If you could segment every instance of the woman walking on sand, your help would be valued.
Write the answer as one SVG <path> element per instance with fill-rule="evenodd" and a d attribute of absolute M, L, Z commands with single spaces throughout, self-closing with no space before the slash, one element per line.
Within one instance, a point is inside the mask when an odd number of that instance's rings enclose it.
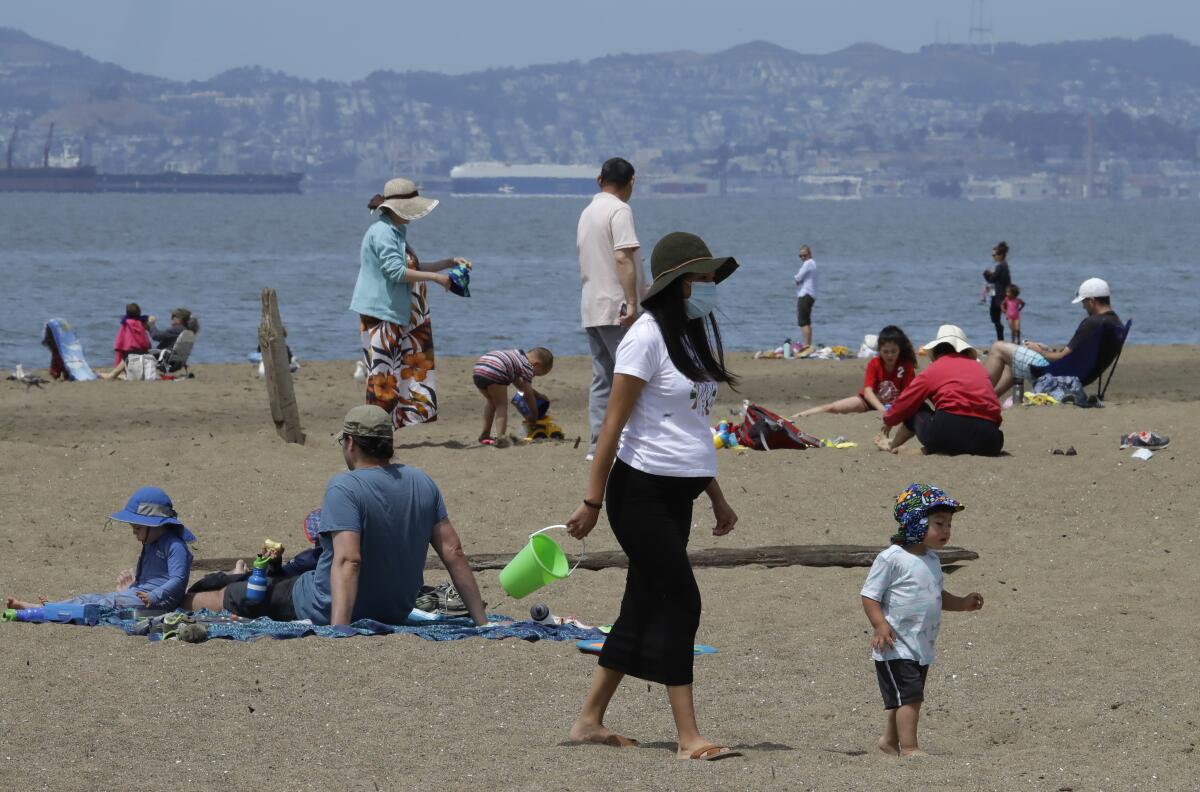
<path fill-rule="evenodd" d="M 366 230 L 361 247 L 361 264 L 350 307 L 359 317 L 366 377 L 366 403 L 380 406 L 391 415 L 394 428 L 437 420 L 437 405 L 431 320 L 427 298 L 427 283 L 434 282 L 449 290 L 451 279 L 444 271 L 458 264 L 470 267 L 468 260 L 457 258 L 421 263 L 407 243 L 407 224 L 425 216 L 439 204 L 437 200 L 421 197 L 414 182 L 399 177 L 386 182 L 383 194 L 376 194 L 368 204 L 369 209 L 379 211 L 379 218 Z"/>
<path fill-rule="evenodd" d="M 739 266 L 732 257 L 714 258 L 699 236 L 676 231 L 661 239 L 652 252 L 652 282 L 640 305 L 646 310 L 631 326 L 616 351 L 612 389 L 600 429 L 585 498 L 566 524 L 572 536 L 583 539 L 593 528 L 605 503 L 610 525 L 630 564 L 619 615 L 603 646 L 589 692 L 570 733 L 570 740 L 624 747 L 637 745 L 636 741 L 607 729 L 602 722 L 609 702 L 626 674 L 665 685 L 677 731 L 679 759 L 713 760 L 741 754 L 705 740 L 698 730 L 693 701 L 693 645 L 701 614 L 701 597 L 687 554 L 693 502 L 703 492 L 709 496 L 716 521 L 713 534 L 720 537 L 732 531 L 737 519 L 716 481 L 716 455 L 708 422 L 719 382 L 734 384 L 737 378 L 725 368 L 719 331 L 714 317 L 715 287 Z"/>
<path fill-rule="evenodd" d="M 992 256 L 994 263 L 994 269 L 985 269 L 983 276 L 992 291 L 989 306 L 989 314 L 997 335 L 997 340 L 1003 341 L 1005 337 L 1003 324 L 1001 320 L 1003 315 L 1002 305 L 1007 295 L 1007 290 L 1012 282 L 1009 266 L 1007 262 L 1007 255 L 1009 248 L 1005 241 L 1001 241 L 992 249 Z"/>

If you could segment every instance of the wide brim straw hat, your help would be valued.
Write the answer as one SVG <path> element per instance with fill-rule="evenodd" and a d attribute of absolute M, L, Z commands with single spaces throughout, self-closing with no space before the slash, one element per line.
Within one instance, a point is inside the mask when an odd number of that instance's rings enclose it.
<path fill-rule="evenodd" d="M 642 299 L 643 304 L 676 279 L 687 274 L 705 275 L 715 273 L 714 281 L 719 283 L 735 271 L 739 265 L 733 257 L 713 257 L 708 247 L 699 236 L 685 232 L 672 232 L 663 237 L 655 246 L 651 258 L 652 283 Z"/>
<path fill-rule="evenodd" d="M 939 327 L 936 337 L 921 348 L 925 350 L 931 350 L 942 344 L 950 344 L 957 353 L 969 352 L 976 355 L 977 350 L 970 344 L 963 330 L 958 326 L 946 324 Z"/>
<path fill-rule="evenodd" d="M 429 213 L 438 205 L 439 200 L 421 197 L 417 186 L 413 181 L 403 178 L 392 178 L 385 185 L 383 193 L 379 196 L 382 200 L 375 208 L 385 207 L 402 219 L 409 221 L 420 219 Z"/>

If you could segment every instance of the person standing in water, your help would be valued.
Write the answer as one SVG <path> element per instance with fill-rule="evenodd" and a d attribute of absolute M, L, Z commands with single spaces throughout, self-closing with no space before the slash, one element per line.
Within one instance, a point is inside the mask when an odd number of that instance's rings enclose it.
<path fill-rule="evenodd" d="M 1003 303 L 1007 295 L 1007 291 L 1012 282 L 1009 266 L 1007 262 L 1008 245 L 1005 241 L 1001 241 L 992 249 L 992 256 L 994 263 L 994 269 L 986 269 L 983 273 L 984 280 L 992 287 L 992 292 L 989 307 L 989 315 L 995 329 L 997 341 L 1004 341 L 1005 337 L 1003 321 Z"/>

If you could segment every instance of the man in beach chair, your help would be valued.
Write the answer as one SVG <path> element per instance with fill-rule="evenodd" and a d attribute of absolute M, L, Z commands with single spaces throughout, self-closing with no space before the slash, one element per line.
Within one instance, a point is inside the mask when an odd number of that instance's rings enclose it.
<path fill-rule="evenodd" d="M 1087 315 L 1080 323 L 1070 341 L 1064 346 L 1055 348 L 1029 340 L 1022 345 L 1002 341 L 993 342 L 986 359 L 989 376 L 998 397 L 1002 398 L 1012 387 L 1014 380 L 1021 380 L 1030 384 L 1059 361 L 1064 361 L 1078 349 L 1081 354 L 1080 363 L 1090 362 L 1091 366 L 1083 366 L 1070 374 L 1078 376 L 1084 386 L 1096 381 L 1109 366 L 1113 364 L 1120 352 L 1125 338 L 1125 327 L 1112 307 L 1109 284 L 1100 278 L 1089 278 L 1081 284 L 1072 303 L 1082 305 Z M 1094 344 L 1094 360 L 1089 354 Z"/>
<path fill-rule="evenodd" d="M 170 348 L 162 349 L 157 352 L 158 368 L 161 374 L 169 374 L 181 371 L 188 373 L 187 363 L 195 343 L 196 333 L 191 329 L 185 329 L 178 336 Z"/>

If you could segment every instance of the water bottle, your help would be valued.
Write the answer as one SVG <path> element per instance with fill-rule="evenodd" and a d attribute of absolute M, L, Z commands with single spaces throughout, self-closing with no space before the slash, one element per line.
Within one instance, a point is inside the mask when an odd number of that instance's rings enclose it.
<path fill-rule="evenodd" d="M 783 347 L 783 357 L 790 360 L 793 356 L 793 351 L 792 342 L 789 336 L 785 341 Z"/>
<path fill-rule="evenodd" d="M 251 604 L 261 603 L 266 597 L 268 585 L 267 568 L 269 560 L 260 555 L 256 555 L 251 574 L 247 581 L 246 594 L 246 601 Z"/>
<path fill-rule="evenodd" d="M 15 609 L 6 609 L 2 615 L 3 621 L 19 621 L 40 623 L 46 621 L 45 609 L 40 607 L 35 608 Z"/>
<path fill-rule="evenodd" d="M 557 623 L 552 615 L 548 606 L 542 603 L 535 603 L 530 609 L 530 619 L 541 624 L 554 625 Z"/>
<path fill-rule="evenodd" d="M 1025 388 L 1023 379 L 1014 379 L 1013 386 L 1013 405 L 1018 406 L 1023 404 Z"/>

